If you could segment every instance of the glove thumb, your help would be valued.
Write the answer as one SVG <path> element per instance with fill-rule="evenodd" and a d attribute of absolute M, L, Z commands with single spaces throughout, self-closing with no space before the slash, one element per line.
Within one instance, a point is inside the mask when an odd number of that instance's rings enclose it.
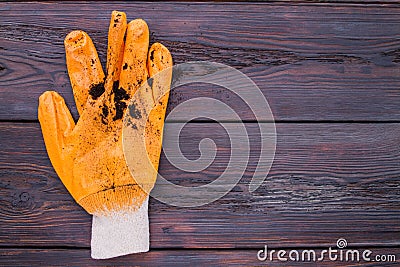
<path fill-rule="evenodd" d="M 42 131 L 43 136 L 48 154 L 52 164 L 58 175 L 67 188 L 70 182 L 69 176 L 70 168 L 66 167 L 63 156 L 63 148 L 67 137 L 72 131 L 75 125 L 74 121 L 69 110 L 66 105 L 64 100 L 57 92 L 51 91 L 46 91 L 41 95 L 39 99 L 38 116 Z"/>

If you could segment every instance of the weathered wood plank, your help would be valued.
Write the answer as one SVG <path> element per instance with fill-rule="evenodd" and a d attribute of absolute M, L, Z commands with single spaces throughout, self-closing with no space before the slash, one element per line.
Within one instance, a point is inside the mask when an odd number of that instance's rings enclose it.
<path fill-rule="evenodd" d="M 152 34 L 152 40 L 162 42 L 170 48 L 176 63 L 198 60 L 216 61 L 238 68 L 248 75 L 256 82 L 267 98 L 277 120 L 337 120 L 400 121 L 400 115 L 400 48 L 400 8 L 395 5 L 290 4 L 268 3 L 151 3 L 108 3 L 100 2 L 93 3 L 64 2 L 56 4 L 38 3 L 0 3 L 0 120 L 34 120 L 37 116 L 37 98 L 44 90 L 57 90 L 64 96 L 76 115 L 72 94 L 66 71 L 63 47 L 63 39 L 69 31 L 80 28 L 88 32 L 92 37 L 99 50 L 100 55 L 104 60 L 109 16 L 110 10 L 117 9 L 126 11 L 129 18 L 142 17 L 148 21 Z M 207 96 L 222 100 L 235 109 L 242 119 L 249 120 L 254 118 L 251 113 L 237 97 L 218 88 L 193 86 L 177 90 L 171 95 L 170 109 L 189 98 L 200 96 Z"/>
<path fill-rule="evenodd" d="M 378 5 L 389 4 L 396 4 L 399 2 L 395 0 L 330 0 L 324 1 L 320 0 L 316 1 L 306 0 L 274 0 L 273 3 L 279 2 L 283 2 L 289 4 L 313 4 L 317 3 L 327 5 L 333 4 L 336 5 L 338 4 L 355 5 L 365 4 L 374 6 Z M 247 2 L 247 4 L 256 2 L 269 3 L 272 1 L 266 0 L 256 0 L 258 1 L 250 0 L 221 0 L 217 2 L 231 3 L 240 2 L 238 3 Z M 213 3 L 216 1 L 210 0 L 202 0 L 200 1 L 186 0 L 179 2 L 184 2 L 189 4 L 198 3 Z M 76 2 L 78 1 L 72 0 L 60 0 L 57 2 Z M 29 1 L 23 0 L 16 0 L 13 2 L 27 2 Z M 97 0 L 89 0 L 85 2 L 97 2 Z M 49 2 L 46 0 L 42 0 L 39 2 Z"/>
<path fill-rule="evenodd" d="M 266 244 L 277 247 L 311 246 L 326 246 L 343 236 L 351 245 L 400 245 L 400 207 L 399 203 L 400 187 L 400 124 L 391 123 L 365 124 L 293 124 L 277 124 L 278 140 L 275 161 L 267 179 L 257 191 L 249 193 L 247 185 L 256 163 L 260 146 L 256 124 L 248 123 L 247 127 L 251 144 L 251 159 L 243 179 L 231 192 L 217 202 L 201 207 L 189 209 L 168 206 L 152 199 L 150 203 L 151 241 L 152 248 L 254 248 Z M 0 245 L 51 246 L 70 246 L 89 247 L 91 218 L 74 202 L 57 177 L 48 159 L 38 124 L 32 123 L 0 123 Z M 218 177 L 224 169 L 229 158 L 229 141 L 223 129 L 218 124 L 192 123 L 187 125 L 181 135 L 181 148 L 183 153 L 193 160 L 199 156 L 198 145 L 201 138 L 210 137 L 216 142 L 218 149 L 217 157 L 211 166 L 204 171 L 196 173 L 186 173 L 175 168 L 162 156 L 160 166 L 161 174 L 171 181 L 187 186 L 206 183 Z M 175 127 L 172 123 L 166 127 Z"/>
<path fill-rule="evenodd" d="M 216 250 L 171 250 L 161 251 L 153 250 L 147 253 L 138 254 L 125 256 L 107 260 L 94 260 L 90 258 L 90 250 L 48 249 L 0 249 L 0 264 L 3 266 L 15 266 L 16 262 L 21 266 L 57 266 L 61 265 L 66 266 L 123 266 L 127 265 L 144 266 L 261 266 L 304 266 L 305 263 L 309 266 L 342 266 L 377 266 L 378 262 L 368 262 L 361 260 L 360 262 L 352 261 L 330 261 L 326 254 L 323 261 L 315 262 L 294 261 L 286 262 L 280 262 L 275 255 L 274 261 L 258 261 L 257 256 L 257 250 L 224 250 L 220 251 Z M 393 255 L 397 256 L 395 261 L 386 261 L 384 266 L 398 266 L 400 260 L 398 256 L 400 252 L 399 248 L 365 248 L 359 249 L 360 253 L 367 249 L 373 252 L 369 258 L 373 259 L 378 255 L 377 259 Z M 316 255 L 320 255 L 321 251 L 316 249 Z"/>

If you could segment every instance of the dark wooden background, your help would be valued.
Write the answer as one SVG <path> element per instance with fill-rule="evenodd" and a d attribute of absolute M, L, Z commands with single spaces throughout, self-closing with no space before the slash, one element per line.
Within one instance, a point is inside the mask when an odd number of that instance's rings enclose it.
<path fill-rule="evenodd" d="M 161 266 L 190 265 L 272 265 L 293 266 L 293 263 L 259 262 L 255 253 L 266 244 L 271 248 L 321 249 L 333 246 L 338 238 L 346 238 L 350 248 L 371 249 L 376 254 L 396 254 L 398 262 L 384 265 L 398 266 L 400 258 L 400 7 L 399 1 L 337 1 L 318 3 L 312 2 L 282 1 L 254 3 L 225 2 L 211 3 L 170 2 L 166 3 L 98 2 L 0 2 L 0 265 L 24 266 L 41 265 L 128 265 Z M 91 217 L 73 201 L 53 170 L 46 152 L 37 119 L 37 103 L 39 95 L 46 90 L 56 90 L 63 94 L 76 119 L 77 114 L 66 70 L 63 43 L 66 34 L 75 29 L 85 30 L 93 39 L 104 62 L 109 15 L 113 9 L 125 11 L 129 19 L 144 18 L 149 24 L 152 41 L 162 42 L 171 50 L 175 63 L 202 60 L 221 62 L 241 70 L 255 81 L 268 100 L 276 120 L 277 134 L 277 150 L 272 169 L 263 185 L 253 193 L 248 192 L 248 183 L 254 169 L 260 146 L 254 117 L 238 98 L 226 91 L 210 86 L 180 88 L 171 95 L 169 110 L 191 97 L 206 96 L 222 100 L 236 110 L 244 121 L 252 142 L 251 161 L 242 180 L 228 195 L 209 205 L 191 209 L 171 207 L 152 199 L 150 203 L 151 251 L 145 254 L 131 255 L 104 261 L 90 260 L 90 235 Z M 211 121 L 195 121 L 187 125 L 181 137 L 182 150 L 191 160 L 199 156 L 198 145 L 201 138 L 212 137 L 220 148 L 215 162 L 205 171 L 198 173 L 186 173 L 175 168 L 162 156 L 160 168 L 162 173 L 173 181 L 185 185 L 206 183 L 216 178 L 226 166 L 229 156 L 229 140 L 220 125 Z M 376 266 L 377 263 L 324 262 L 331 266 Z"/>

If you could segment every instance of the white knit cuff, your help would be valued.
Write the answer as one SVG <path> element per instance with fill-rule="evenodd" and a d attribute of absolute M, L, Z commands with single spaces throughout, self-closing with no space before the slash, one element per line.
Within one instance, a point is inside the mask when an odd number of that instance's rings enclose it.
<path fill-rule="evenodd" d="M 139 209 L 135 211 L 114 212 L 105 216 L 93 216 L 92 225 L 91 253 L 91 257 L 95 259 L 104 259 L 111 258 L 134 253 L 146 252 L 149 251 L 149 232 L 148 209 L 148 196 Z"/>

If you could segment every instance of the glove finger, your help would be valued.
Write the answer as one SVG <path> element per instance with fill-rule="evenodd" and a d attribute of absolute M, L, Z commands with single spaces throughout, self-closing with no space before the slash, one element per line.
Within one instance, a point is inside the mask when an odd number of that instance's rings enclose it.
<path fill-rule="evenodd" d="M 145 192 L 149 193 L 153 186 L 156 180 L 160 154 L 161 150 L 163 129 L 165 113 L 169 95 L 169 90 L 172 77 L 172 59 L 168 50 L 160 44 L 154 44 L 151 48 L 149 53 L 148 64 L 149 72 L 153 79 L 149 80 L 151 88 L 147 82 L 142 86 L 138 90 L 134 95 L 128 109 L 129 115 L 124 133 L 125 143 L 133 143 L 137 145 L 133 146 L 124 146 L 126 161 L 131 170 L 134 170 L 134 178 L 136 182 Z"/>
<path fill-rule="evenodd" d="M 145 82 L 133 95 L 131 104 L 129 108 L 129 114 L 132 119 L 136 121 L 138 125 L 142 126 L 143 128 L 148 125 L 147 120 L 156 122 L 162 126 L 164 122 L 165 112 L 167 105 L 169 95 L 169 91 L 172 77 L 172 58 L 170 53 L 167 48 L 159 43 L 155 43 L 151 47 L 148 54 L 147 66 L 146 67 L 152 79 Z"/>
<path fill-rule="evenodd" d="M 65 103 L 64 99 L 57 93 L 53 91 L 47 91 L 39 97 L 38 117 L 41 127 L 43 136 L 48 154 L 54 168 L 61 179 L 68 189 L 70 178 L 70 168 L 64 164 L 63 149 L 67 136 L 73 131 L 75 124 L 70 112 Z"/>
<path fill-rule="evenodd" d="M 147 64 L 149 75 L 150 77 L 154 77 L 152 87 L 154 98 L 155 101 L 160 100 L 164 100 L 168 101 L 169 92 L 172 76 L 172 66 L 173 64 L 172 57 L 168 49 L 163 45 L 159 43 L 154 43 L 151 47 L 149 51 Z M 165 94 L 166 98 L 161 99 Z"/>
<path fill-rule="evenodd" d="M 148 194 L 154 185 L 156 177 L 156 169 L 151 165 L 149 160 L 151 159 L 147 150 L 145 136 L 145 130 L 147 126 L 148 116 L 154 106 L 153 94 L 150 86 L 145 82 L 136 92 L 131 100 L 130 104 L 128 107 L 128 116 L 126 121 L 124 122 L 126 126 L 123 133 L 125 144 L 135 144 L 134 146 L 130 145 L 124 145 L 124 151 L 125 159 L 134 179 L 136 184 L 137 184 Z"/>
<path fill-rule="evenodd" d="M 78 30 L 70 33 L 65 38 L 64 42 L 66 53 L 66 59 L 67 67 L 76 104 L 79 114 L 81 115 L 85 107 L 89 94 L 91 95 L 93 99 L 96 99 L 104 93 L 104 73 L 95 47 L 90 37 L 85 32 Z"/>
<path fill-rule="evenodd" d="M 108 36 L 107 66 L 107 78 L 105 86 L 106 90 L 111 90 L 114 82 L 118 82 L 119 80 L 122 64 L 124 48 L 124 39 L 126 31 L 127 25 L 126 14 L 123 12 L 113 11 L 111 17 Z"/>
<path fill-rule="evenodd" d="M 148 58 L 148 67 L 149 73 L 152 78 L 152 89 L 155 105 L 150 113 L 148 122 L 146 125 L 145 133 L 146 139 L 146 148 L 150 159 L 155 169 L 158 170 L 159 159 L 161 151 L 163 130 L 165 115 L 168 102 L 170 88 L 172 76 L 172 56 L 166 47 L 159 43 L 155 43 L 150 47 Z"/>
<path fill-rule="evenodd" d="M 146 65 L 149 42 L 149 30 L 147 25 L 145 21 L 141 19 L 137 19 L 129 22 L 127 29 L 125 46 L 121 73 L 119 87 L 125 90 L 128 94 L 133 95 L 142 83 L 146 81 L 148 76 Z"/>

